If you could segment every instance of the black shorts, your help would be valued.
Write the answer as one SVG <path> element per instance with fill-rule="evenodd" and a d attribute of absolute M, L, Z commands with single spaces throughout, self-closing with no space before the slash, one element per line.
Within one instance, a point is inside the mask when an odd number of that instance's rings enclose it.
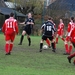
<path fill-rule="evenodd" d="M 49 36 L 43 35 L 42 38 L 43 40 L 47 40 L 48 37 L 51 42 L 54 38 L 53 36 Z"/>
<path fill-rule="evenodd" d="M 31 34 L 31 28 L 26 26 L 25 26 L 23 30 L 27 32 L 25 33 L 29 35 Z"/>

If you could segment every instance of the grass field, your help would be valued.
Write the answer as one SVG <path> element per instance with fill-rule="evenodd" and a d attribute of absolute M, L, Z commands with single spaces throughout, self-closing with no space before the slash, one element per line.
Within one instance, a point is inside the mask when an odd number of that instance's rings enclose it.
<path fill-rule="evenodd" d="M 59 39 L 59 44 L 57 44 L 57 48 L 56 53 L 54 53 L 50 50 L 52 49 L 45 50 L 44 49 L 42 53 L 39 52 L 39 44 L 41 37 L 31 36 L 32 40 L 33 41 L 31 46 L 29 48 L 28 43 L 28 42 L 26 38 L 26 35 L 23 42 L 23 45 L 20 46 L 18 45 L 20 37 L 19 35 L 17 36 L 14 43 L 14 47 L 11 55 L 10 56 L 6 56 L 4 50 L 4 45 L 5 43 L 3 34 L 0 34 L 0 75 L 75 75 L 75 67 L 72 62 L 72 64 L 70 64 L 68 63 L 67 58 L 67 54 L 66 56 L 64 55 L 63 54 L 65 50 L 64 49 L 64 45 L 62 41 L 60 40 Z M 74 52 L 74 49 L 73 50 Z"/>

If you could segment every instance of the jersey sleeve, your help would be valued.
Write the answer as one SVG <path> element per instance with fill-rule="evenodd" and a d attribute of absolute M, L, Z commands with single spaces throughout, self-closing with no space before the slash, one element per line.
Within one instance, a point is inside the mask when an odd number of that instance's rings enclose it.
<path fill-rule="evenodd" d="M 62 22 L 61 29 L 64 29 L 64 24 Z"/>
<path fill-rule="evenodd" d="M 28 18 L 25 19 L 25 24 L 27 24 L 28 20 Z"/>
<path fill-rule="evenodd" d="M 18 24 L 16 20 L 15 24 L 15 28 L 17 35 L 19 31 L 18 27 Z"/>
<path fill-rule="evenodd" d="M 56 30 L 53 24 L 52 27 L 52 28 L 55 33 L 56 31 Z"/>
<path fill-rule="evenodd" d="M 26 25 L 28 21 L 26 19 L 25 23 Z"/>
<path fill-rule="evenodd" d="M 71 26 L 72 25 L 68 24 L 67 32 L 70 32 L 71 28 Z"/>
<path fill-rule="evenodd" d="M 44 29 L 45 23 L 41 26 L 41 29 Z"/>
<path fill-rule="evenodd" d="M 30 25 L 34 25 L 35 23 L 33 18 L 31 18 L 31 22 L 32 24 Z"/>

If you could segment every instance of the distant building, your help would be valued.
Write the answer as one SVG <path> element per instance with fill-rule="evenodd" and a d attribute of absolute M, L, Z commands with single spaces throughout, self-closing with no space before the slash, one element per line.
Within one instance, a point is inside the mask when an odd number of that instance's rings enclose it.
<path fill-rule="evenodd" d="M 25 15 L 15 10 L 11 9 L 12 8 L 14 7 L 10 4 L 8 5 L 12 7 L 9 8 L 5 3 L 4 0 L 0 0 L 0 15 L 4 15 L 5 17 L 5 19 L 9 17 L 9 15 L 12 11 L 15 15 L 15 18 L 21 17 L 25 17 Z"/>
<path fill-rule="evenodd" d="M 5 1 L 5 5 L 6 4 L 8 8 L 13 8 L 14 10 L 15 6 L 15 3 Z"/>
<path fill-rule="evenodd" d="M 46 2 L 46 6 L 48 6 L 57 0 L 45 0 Z"/>
<path fill-rule="evenodd" d="M 4 0 L 0 0 L 0 7 L 7 7 L 5 3 L 4 4 Z"/>

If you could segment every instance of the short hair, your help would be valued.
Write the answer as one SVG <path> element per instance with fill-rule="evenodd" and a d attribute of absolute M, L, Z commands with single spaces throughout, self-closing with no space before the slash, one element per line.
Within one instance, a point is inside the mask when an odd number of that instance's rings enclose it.
<path fill-rule="evenodd" d="M 71 20 L 74 20 L 74 17 L 71 17 Z"/>
<path fill-rule="evenodd" d="M 11 12 L 10 15 L 10 17 L 13 17 L 14 15 L 15 14 Z"/>
<path fill-rule="evenodd" d="M 74 22 L 75 21 L 73 16 L 72 18 L 71 16 L 71 20 Z"/>
<path fill-rule="evenodd" d="M 52 19 L 49 15 L 48 20 L 52 20 Z"/>

